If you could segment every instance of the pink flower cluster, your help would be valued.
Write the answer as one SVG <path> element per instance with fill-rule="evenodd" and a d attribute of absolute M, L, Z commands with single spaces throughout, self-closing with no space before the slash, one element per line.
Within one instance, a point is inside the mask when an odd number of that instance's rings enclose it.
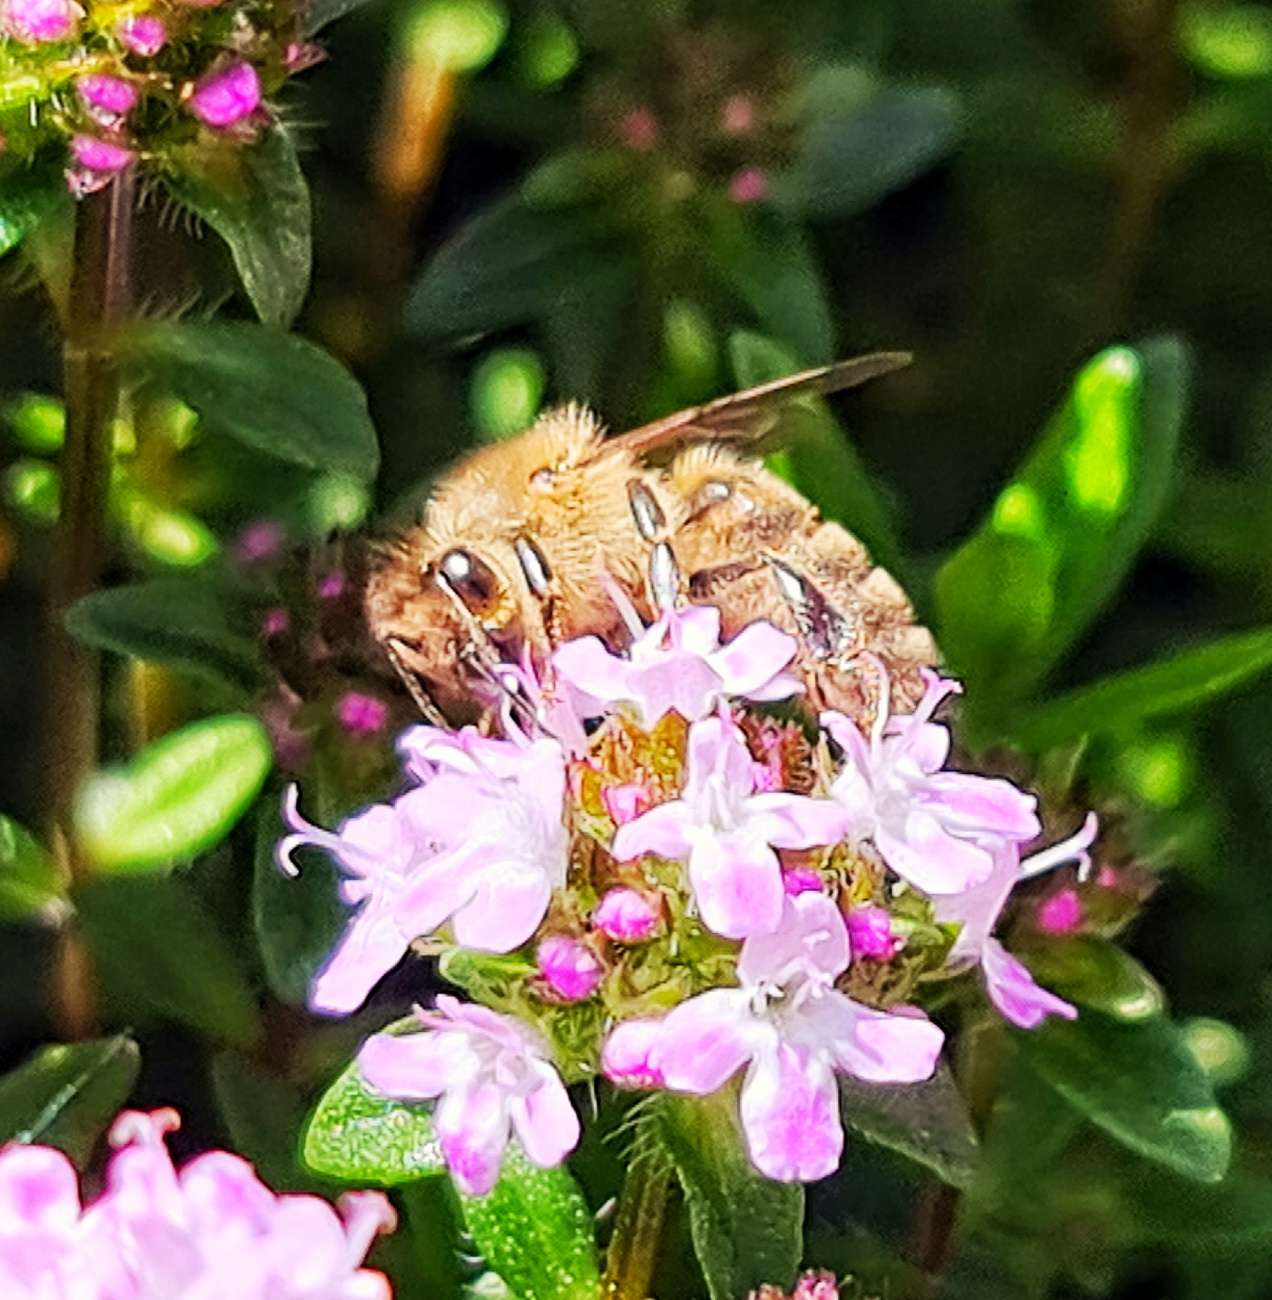
<path fill-rule="evenodd" d="M 147 1114 L 125 1112 L 116 1122 L 110 1138 L 117 1149 L 107 1171 L 105 1191 L 90 1205 L 82 1207 L 74 1167 L 59 1150 L 38 1146 L 11 1146 L 0 1152 L 0 1294 L 7 1300 L 224 1300 L 391 1300 L 387 1278 L 360 1266 L 376 1235 L 395 1224 L 389 1201 L 376 1192 L 350 1193 L 341 1200 L 342 1219 L 327 1202 L 308 1195 L 276 1195 L 259 1180 L 249 1164 L 226 1151 L 208 1152 L 175 1171 L 163 1138 L 178 1122 L 174 1111 Z"/>
<path fill-rule="evenodd" d="M 790 789 L 778 734 L 741 701 L 787 701 L 803 690 L 789 670 L 798 644 L 769 624 L 755 623 L 721 646 L 718 610 L 692 607 L 664 612 L 620 657 L 592 637 L 558 647 L 541 682 L 524 667 L 508 673 L 538 710 L 537 727 L 504 715 L 505 738 L 419 725 L 398 740 L 410 785 L 396 800 L 361 811 L 331 833 L 303 821 L 290 791 L 279 861 L 290 871 L 302 845 L 326 848 L 343 871 L 342 897 L 360 908 L 312 989 L 317 1010 L 351 1012 L 415 941 L 425 939 L 471 954 L 524 954 L 520 990 L 495 1006 L 468 1005 L 443 994 L 413 1032 L 374 1035 L 359 1057 L 365 1079 L 388 1096 L 436 1103 L 434 1118 L 446 1160 L 459 1187 L 474 1195 L 492 1188 L 510 1135 L 543 1167 L 562 1161 L 580 1137 L 565 1081 L 602 1073 L 615 1085 L 709 1095 L 741 1074 L 741 1121 L 752 1163 L 767 1177 L 791 1181 L 823 1178 L 839 1164 L 844 1141 L 835 1075 L 892 1084 L 920 1082 L 933 1072 L 943 1044 L 943 1031 L 914 1006 L 875 1007 L 847 993 L 859 963 L 888 963 L 906 949 L 908 930 L 886 903 L 901 890 L 920 900 L 933 924 L 958 928 L 948 963 L 979 967 L 991 1002 L 1019 1027 L 1077 1011 L 1036 982 L 992 933 L 1015 883 L 1065 860 L 1082 861 L 1095 833 L 1094 817 L 1071 841 L 1026 858 L 1022 850 L 1042 833 L 1035 800 L 1009 782 L 949 769 L 950 733 L 933 715 L 957 685 L 932 673 L 913 713 L 892 714 L 883 665 L 866 658 L 859 671 L 876 674 L 879 700 L 868 730 L 841 713 L 823 713 L 815 745 L 796 731 L 811 758 L 800 789 Z M 647 953 L 677 954 L 690 934 L 703 935 L 711 966 L 642 1000 Z M 552 1027 L 575 1006 L 601 999 L 605 1031 L 589 1059 L 564 1058 Z M 844 890 L 845 870 L 880 882 L 872 901 Z M 664 768 L 612 765 L 651 744 Z"/>

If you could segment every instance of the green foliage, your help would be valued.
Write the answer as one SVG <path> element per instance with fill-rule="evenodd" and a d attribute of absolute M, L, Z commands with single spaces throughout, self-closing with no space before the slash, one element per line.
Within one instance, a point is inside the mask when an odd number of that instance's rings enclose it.
<path fill-rule="evenodd" d="M 13 920 L 49 914 L 61 898 L 61 886 L 56 865 L 51 857 L 33 836 L 13 819 L 0 814 L 0 920 Z"/>
<path fill-rule="evenodd" d="M 363 1080 L 355 1060 L 326 1091 L 308 1122 L 303 1139 L 304 1162 L 315 1172 L 353 1183 L 390 1187 L 446 1172 L 446 1167 L 431 1122 L 431 1105 L 403 1103 L 380 1095 Z"/>
<path fill-rule="evenodd" d="M 683 1190 L 688 1209 L 694 1248 L 712 1300 L 731 1300 L 767 1282 L 785 1288 L 792 1284 L 802 1256 L 804 1195 L 802 1185 L 772 1182 L 758 1173 L 750 1163 L 738 1124 L 736 1091 L 728 1087 L 710 1098 L 692 1098 L 668 1094 L 659 1099 L 662 1137 Z"/>
<path fill-rule="evenodd" d="M 260 722 L 247 715 L 227 715 L 192 724 L 148 747 L 127 766 L 99 771 L 88 778 L 76 797 L 75 824 L 79 839 L 101 869 L 113 872 L 144 872 L 169 867 L 209 849 L 223 838 L 246 811 L 261 788 L 273 762 L 268 735 Z"/>
<path fill-rule="evenodd" d="M 243 324 L 163 324 L 150 322 L 133 326 L 125 339 L 125 359 L 134 372 L 196 411 L 205 429 L 283 460 L 311 469 L 344 472 L 364 482 L 373 479 L 378 467 L 378 446 L 362 389 L 338 363 L 314 345 L 272 326 Z"/>
<path fill-rule="evenodd" d="M 591 1216 L 578 1186 L 565 1167 L 543 1170 L 533 1165 L 515 1143 L 510 1144 L 498 1183 L 485 1197 L 460 1196 L 465 1225 L 486 1262 L 501 1277 L 517 1300 L 592 1300 L 600 1292 L 600 1275 Z"/>
<path fill-rule="evenodd" d="M 262 322 L 285 326 L 295 320 L 308 290 L 311 264 L 310 194 L 290 137 L 282 127 L 267 130 L 247 149 L 236 141 L 203 140 L 169 160 L 164 182 L 175 198 L 215 230 L 227 244 L 246 291 Z"/>
<path fill-rule="evenodd" d="M 137 1045 L 128 1035 L 122 1035 L 74 1044 L 45 1046 L 23 1065 L 0 1078 L 0 1140 L 54 1146 L 65 1152 L 81 1169 L 87 1165 L 100 1138 L 130 1094 L 140 1068 Z"/>

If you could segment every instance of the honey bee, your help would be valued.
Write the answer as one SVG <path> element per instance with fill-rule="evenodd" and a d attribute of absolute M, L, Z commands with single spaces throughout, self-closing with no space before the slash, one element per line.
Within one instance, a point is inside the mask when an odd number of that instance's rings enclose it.
<path fill-rule="evenodd" d="M 427 504 L 421 524 L 384 546 L 366 587 L 365 610 L 370 630 L 422 711 L 436 722 L 472 716 L 474 698 L 489 697 L 499 663 L 517 662 L 525 651 L 540 668 L 557 643 L 593 633 L 618 650 L 631 639 L 631 609 L 647 622 L 684 600 L 718 606 L 725 641 L 755 619 L 767 619 L 799 639 L 798 663 L 815 707 L 835 707 L 863 720 L 877 701 L 878 674 L 860 672 L 863 651 L 875 656 L 888 670 L 894 707 L 909 707 L 922 692 L 920 669 L 937 661 L 937 649 L 896 581 L 872 565 L 862 544 L 744 450 L 745 444 L 771 429 L 789 398 L 849 388 L 908 364 L 907 353 L 877 353 L 785 378 L 690 409 L 611 438 L 590 411 L 574 404 L 548 411 L 519 437 L 475 451 L 442 479 Z"/>

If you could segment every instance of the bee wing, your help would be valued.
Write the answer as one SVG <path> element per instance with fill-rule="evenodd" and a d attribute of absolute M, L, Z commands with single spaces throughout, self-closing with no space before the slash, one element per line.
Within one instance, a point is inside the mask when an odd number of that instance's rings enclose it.
<path fill-rule="evenodd" d="M 757 439 L 773 427 L 785 402 L 804 393 L 824 394 L 851 388 L 909 365 L 913 355 L 905 352 L 877 352 L 784 377 L 676 413 L 607 440 L 605 449 L 621 450 L 637 459 L 656 449 L 689 441 L 723 438 L 746 440 Z"/>

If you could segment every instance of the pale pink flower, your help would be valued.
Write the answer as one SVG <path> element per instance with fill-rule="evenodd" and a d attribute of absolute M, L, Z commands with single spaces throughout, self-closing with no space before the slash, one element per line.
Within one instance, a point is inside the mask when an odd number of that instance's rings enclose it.
<path fill-rule="evenodd" d="M 785 886 L 776 849 L 802 849 L 837 843 L 850 823 L 846 810 L 835 801 L 785 793 L 755 794 L 754 766 L 741 731 L 725 719 L 716 716 L 694 723 L 689 732 L 685 787 L 680 799 L 657 806 L 617 830 L 611 853 L 621 862 L 647 854 L 669 860 L 687 860 L 689 878 L 703 922 L 717 934 L 734 939 L 773 930 L 781 919 Z"/>
<path fill-rule="evenodd" d="M 257 111 L 261 104 L 262 96 L 258 74 L 250 63 L 237 62 L 208 74 L 195 86 L 187 101 L 187 106 L 193 115 L 210 127 L 221 129 L 232 127 Z"/>
<path fill-rule="evenodd" d="M 730 135 L 741 135 L 749 133 L 756 128 L 758 117 L 756 103 L 752 95 L 745 93 L 734 93 L 724 104 L 721 115 L 721 128 L 724 133 Z"/>
<path fill-rule="evenodd" d="M 83 13 L 82 8 L 72 0 L 0 0 L 0 34 L 30 45 L 68 40 L 72 36 Z"/>
<path fill-rule="evenodd" d="M 661 1065 L 662 1019 L 638 1017 L 622 1021 L 609 1034 L 602 1045 L 601 1058 L 602 1073 L 612 1082 L 621 1087 L 649 1089 L 663 1087 L 664 1081 Z"/>
<path fill-rule="evenodd" d="M 631 150 L 641 152 L 650 152 L 657 146 L 659 135 L 659 126 L 657 118 L 652 111 L 644 107 L 636 107 L 624 114 L 619 124 L 619 133 L 624 145 Z"/>
<path fill-rule="evenodd" d="M 619 887 L 610 890 L 601 898 L 591 917 L 591 927 L 617 942 L 627 944 L 640 943 L 652 937 L 659 927 L 661 914 L 658 905 L 644 893 L 629 887 Z"/>
<path fill-rule="evenodd" d="M 359 1066 L 368 1083 L 387 1096 L 409 1101 L 438 1100 L 432 1118 L 444 1157 L 456 1184 L 468 1195 L 482 1196 L 497 1182 L 510 1132 L 514 1131 L 529 1160 L 543 1169 L 558 1165 L 579 1141 L 580 1125 L 563 1082 L 550 1060 L 546 1046 L 529 1027 L 514 1018 L 440 994 L 434 1012 L 416 1012 L 424 1032 L 401 1035 L 378 1034 L 369 1039 L 358 1056 Z"/>
<path fill-rule="evenodd" d="M 761 168 L 751 166 L 740 169 L 731 178 L 729 184 L 729 195 L 736 203 L 745 205 L 759 202 L 767 196 L 769 188 L 768 176 Z"/>
<path fill-rule="evenodd" d="M 594 952 L 584 943 L 567 935 L 552 935 L 543 939 L 536 948 L 536 963 L 542 978 L 555 995 L 565 1002 L 575 1002 L 587 999 L 596 990 L 604 975 L 604 966 Z"/>
<path fill-rule="evenodd" d="M 121 18 L 115 28 L 118 39 L 131 52 L 142 57 L 152 57 L 160 52 L 168 41 L 167 27 L 159 17 L 148 14 L 134 14 Z"/>
<path fill-rule="evenodd" d="M 713 606 L 691 606 L 666 612 L 631 643 L 627 657 L 612 654 L 597 636 L 581 637 L 558 648 L 552 661 L 558 675 L 580 695 L 579 710 L 583 717 L 598 717 L 619 701 L 635 705 L 641 725 L 648 729 L 672 709 L 691 722 L 705 717 L 726 695 L 761 701 L 783 700 L 803 690 L 800 681 L 782 671 L 793 659 L 798 648 L 795 640 L 763 620 L 748 625 L 724 647 L 720 645 L 721 612 Z"/>
<path fill-rule="evenodd" d="M 850 814 L 850 835 L 857 840 L 871 840 L 885 863 L 910 884 L 930 895 L 956 894 L 987 879 L 994 868 L 994 850 L 1000 842 L 1025 843 L 1041 833 L 1034 799 L 1007 781 L 943 769 L 951 744 L 947 727 L 929 721 L 938 704 L 959 685 L 928 672 L 926 694 L 912 714 L 890 716 L 882 705 L 868 740 L 843 713 L 824 712 L 821 722 L 844 754 L 845 765 L 830 792 Z M 888 684 L 880 664 L 881 699 L 888 699 Z"/>
<path fill-rule="evenodd" d="M 553 889 L 565 883 L 568 843 L 563 818 L 565 778 L 563 753 L 555 741 L 544 739 L 524 746 L 478 736 L 471 728 L 455 735 L 434 728 L 418 727 L 405 732 L 399 744 L 412 775 L 422 783 L 390 804 L 377 804 L 343 822 L 335 834 L 308 823 L 299 815 L 295 787 L 285 795 L 284 819 L 293 832 L 277 845 L 277 859 L 284 870 L 296 871 L 291 855 L 305 844 L 327 849 L 347 877 L 339 887 L 345 903 L 362 905 L 311 991 L 311 1006 L 339 1014 L 357 1008 L 378 979 L 399 961 L 414 938 L 432 935 L 449 923 L 458 944 L 485 951 L 507 953 L 527 942 L 543 918 Z"/>
<path fill-rule="evenodd" d="M 1078 1014 L 1072 1005 L 1038 986 L 1022 963 L 1009 953 L 992 934 L 1006 901 L 1017 883 L 1070 860 L 1089 865 L 1087 850 L 1097 834 L 1098 824 L 1094 814 L 1089 814 L 1081 830 L 1065 841 L 1021 860 L 1018 844 L 1004 839 L 994 850 L 994 868 L 988 879 L 964 892 L 935 898 L 935 917 L 939 922 L 958 924 L 961 928 L 947 959 L 952 963 L 968 960 L 980 963 L 990 999 L 1003 1015 L 1021 1028 L 1033 1028 L 1051 1013 L 1072 1019 Z"/>
<path fill-rule="evenodd" d="M 81 1208 L 75 1170 L 64 1154 L 49 1147 L 11 1145 L 0 1151 L 0 1294 L 9 1300 L 96 1300 L 97 1290 L 87 1263 L 77 1251 Z"/>
<path fill-rule="evenodd" d="M 681 1003 L 666 1016 L 656 1037 L 645 1028 L 644 1061 L 670 1090 L 702 1095 L 716 1092 L 746 1065 L 741 1095 L 741 1119 L 752 1164 L 767 1177 L 783 1181 L 809 1181 L 828 1176 L 838 1165 L 844 1142 L 834 1075 L 838 1070 L 875 1083 L 919 1082 L 932 1074 L 943 1043 L 943 1032 L 918 1012 L 888 1014 L 854 1002 L 833 986 L 850 962 L 849 934 L 835 903 L 821 894 L 807 893 L 785 901 L 781 925 L 771 934 L 751 936 L 743 945 L 738 964 L 739 988 L 715 988 Z M 624 1063 L 640 1059 L 641 1053 L 623 1040 L 609 1055 Z"/>

